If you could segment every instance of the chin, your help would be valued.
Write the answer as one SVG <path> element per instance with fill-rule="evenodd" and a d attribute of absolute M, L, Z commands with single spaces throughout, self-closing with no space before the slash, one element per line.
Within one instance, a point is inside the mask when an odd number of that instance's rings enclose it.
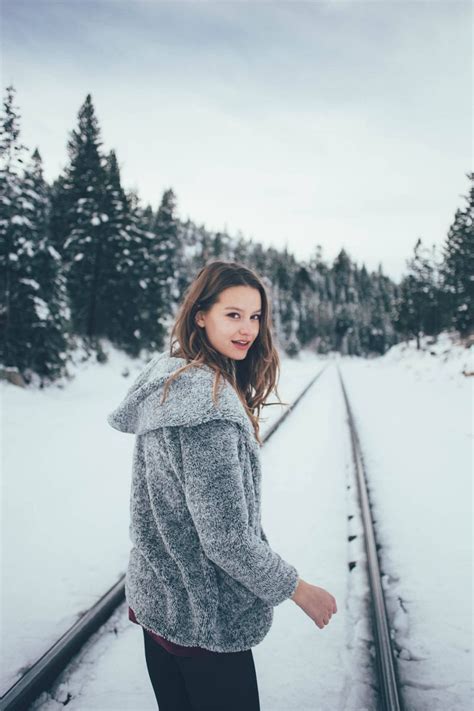
<path fill-rule="evenodd" d="M 233 360 L 242 360 L 246 358 L 248 351 L 247 352 L 235 353 L 230 354 L 226 357 L 228 357 Z"/>

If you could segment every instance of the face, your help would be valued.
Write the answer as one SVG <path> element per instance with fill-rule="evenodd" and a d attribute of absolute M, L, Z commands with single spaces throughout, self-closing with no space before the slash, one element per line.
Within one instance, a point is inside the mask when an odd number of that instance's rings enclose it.
<path fill-rule="evenodd" d="M 249 286 L 236 286 L 227 288 L 220 293 L 218 300 L 207 312 L 199 311 L 196 315 L 196 322 L 200 328 L 205 328 L 207 338 L 213 348 L 223 355 L 236 360 L 244 360 L 249 349 L 259 333 L 261 308 L 261 298 L 259 290 Z M 244 347 L 235 342 L 242 341 L 247 342 Z"/>

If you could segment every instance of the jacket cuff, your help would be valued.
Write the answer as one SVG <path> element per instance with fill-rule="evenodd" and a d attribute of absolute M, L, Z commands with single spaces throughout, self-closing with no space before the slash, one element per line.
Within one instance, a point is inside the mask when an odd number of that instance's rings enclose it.
<path fill-rule="evenodd" d="M 286 600 L 292 597 L 297 588 L 300 576 L 295 567 L 288 563 L 288 571 L 283 580 L 279 581 L 280 582 L 277 593 L 270 602 L 274 607 L 280 604 Z"/>

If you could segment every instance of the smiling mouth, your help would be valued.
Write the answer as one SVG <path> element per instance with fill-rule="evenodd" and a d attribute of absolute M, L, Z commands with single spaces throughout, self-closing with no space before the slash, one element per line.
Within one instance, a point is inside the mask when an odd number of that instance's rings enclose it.
<path fill-rule="evenodd" d="M 250 341 L 234 341 L 233 339 L 232 343 L 239 347 L 247 347 L 250 343 Z"/>

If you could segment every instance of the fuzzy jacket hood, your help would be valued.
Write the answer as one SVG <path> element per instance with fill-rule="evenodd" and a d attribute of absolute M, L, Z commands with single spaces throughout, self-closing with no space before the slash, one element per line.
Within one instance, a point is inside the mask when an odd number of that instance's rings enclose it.
<path fill-rule="evenodd" d="M 237 424 L 256 442 L 253 427 L 237 394 L 229 382 L 221 377 L 217 394 L 217 407 L 214 403 L 212 396 L 215 373 L 209 366 L 192 367 L 182 373 L 170 384 L 165 402 L 161 404 L 164 385 L 169 376 L 186 363 L 186 359 L 170 356 L 166 353 L 160 353 L 149 362 L 129 389 L 121 403 L 107 418 L 108 423 L 114 428 L 120 431 L 140 435 L 157 428 L 169 426 L 191 426 L 217 419 L 231 420 Z"/>

